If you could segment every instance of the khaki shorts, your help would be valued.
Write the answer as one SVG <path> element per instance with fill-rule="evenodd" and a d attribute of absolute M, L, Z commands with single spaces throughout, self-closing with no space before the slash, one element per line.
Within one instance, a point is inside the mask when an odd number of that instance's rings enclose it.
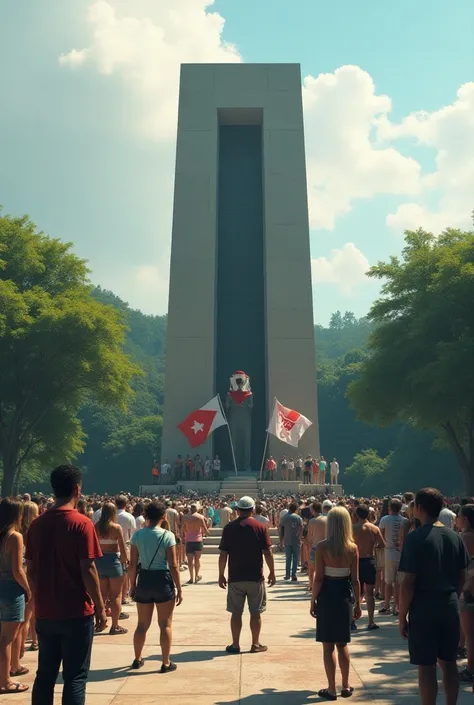
<path fill-rule="evenodd" d="M 384 579 L 385 583 L 392 584 L 398 582 L 398 572 L 399 560 L 391 560 L 385 557 Z"/>
<path fill-rule="evenodd" d="M 383 569 L 385 566 L 385 549 L 383 548 L 377 548 L 376 550 L 375 548 L 376 561 L 377 569 Z"/>
<path fill-rule="evenodd" d="M 259 582 L 249 581 L 240 581 L 238 582 L 229 583 L 227 595 L 227 611 L 234 615 L 239 616 L 243 614 L 246 600 L 247 600 L 250 614 L 255 615 L 263 613 L 266 609 L 266 590 L 264 581 Z"/>

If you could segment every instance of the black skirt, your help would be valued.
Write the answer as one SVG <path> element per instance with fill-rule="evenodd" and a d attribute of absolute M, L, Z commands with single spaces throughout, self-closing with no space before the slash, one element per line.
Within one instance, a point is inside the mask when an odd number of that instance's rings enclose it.
<path fill-rule="evenodd" d="M 353 610 L 351 581 L 349 577 L 335 578 L 325 576 L 317 601 L 316 610 L 317 619 L 316 630 L 316 641 L 320 642 L 344 644 L 349 643 L 351 639 L 351 626 Z"/>
<path fill-rule="evenodd" d="M 167 570 L 142 570 L 139 571 L 135 593 L 135 602 L 141 604 L 158 604 L 168 602 L 175 599 L 175 586 L 171 573 Z"/>

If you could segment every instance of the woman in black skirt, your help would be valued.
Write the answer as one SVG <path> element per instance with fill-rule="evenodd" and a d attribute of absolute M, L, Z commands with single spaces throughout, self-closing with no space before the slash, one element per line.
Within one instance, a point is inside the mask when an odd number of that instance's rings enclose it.
<path fill-rule="evenodd" d="M 349 684 L 350 657 L 347 645 L 351 639 L 351 618 L 359 619 L 361 615 L 360 602 L 360 590 L 358 564 L 358 549 L 353 541 L 351 520 L 348 511 L 343 507 L 335 507 L 328 513 L 327 526 L 327 539 L 317 544 L 315 563 L 315 576 L 313 584 L 311 615 L 317 619 L 316 640 L 323 643 L 324 664 L 329 686 L 317 692 L 320 697 L 332 701 L 337 699 L 335 680 L 336 669 L 335 646 L 337 650 L 342 679 L 341 697 L 350 697 L 354 690 Z"/>
<path fill-rule="evenodd" d="M 182 593 L 176 553 L 176 539 L 172 532 L 164 528 L 166 512 L 166 507 L 162 504 L 153 501 L 147 507 L 144 514 L 148 525 L 132 534 L 131 543 L 130 578 L 132 589 L 130 595 L 135 599 L 138 613 L 138 621 L 134 636 L 134 644 L 135 658 L 131 668 L 138 669 L 144 665 L 142 654 L 147 632 L 150 627 L 156 605 L 160 637 L 160 643 L 162 651 L 162 662 L 160 673 L 166 673 L 176 670 L 176 665 L 170 661 L 170 653 L 172 637 L 172 618 L 175 605 L 180 605 L 182 601 Z"/>

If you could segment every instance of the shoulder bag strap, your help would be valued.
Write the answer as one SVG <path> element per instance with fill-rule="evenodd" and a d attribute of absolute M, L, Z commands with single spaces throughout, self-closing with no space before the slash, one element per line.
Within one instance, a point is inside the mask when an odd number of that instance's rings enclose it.
<path fill-rule="evenodd" d="M 166 532 L 164 532 L 159 542 L 155 552 L 149 565 L 147 569 L 148 570 L 150 570 L 151 566 L 152 565 L 155 558 L 164 539 L 165 535 Z"/>

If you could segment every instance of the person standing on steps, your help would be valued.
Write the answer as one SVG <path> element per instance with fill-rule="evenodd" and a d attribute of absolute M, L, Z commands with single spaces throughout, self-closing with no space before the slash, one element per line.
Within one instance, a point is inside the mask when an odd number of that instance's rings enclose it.
<path fill-rule="evenodd" d="M 240 653 L 240 638 L 242 627 L 242 614 L 247 601 L 250 614 L 250 628 L 252 636 L 251 653 L 260 653 L 269 650 L 260 642 L 261 614 L 266 610 L 266 593 L 263 566 L 264 559 L 269 569 L 268 584 L 271 588 L 276 582 L 270 535 L 266 526 L 256 521 L 253 516 L 256 502 L 250 497 L 243 496 L 236 505 L 238 518 L 226 526 L 223 531 L 220 545 L 219 568 L 219 586 L 223 589 L 228 589 L 227 598 L 227 611 L 231 613 L 231 621 L 232 643 L 226 649 L 227 653 L 236 654 Z M 229 562 L 228 579 L 224 576 Z"/>
<path fill-rule="evenodd" d="M 190 508 L 190 514 L 183 516 L 183 531 L 186 549 L 186 553 L 190 578 L 188 584 L 199 583 L 202 579 L 200 572 L 200 564 L 203 548 L 203 538 L 208 535 L 209 531 L 206 520 L 202 514 L 198 513 L 196 504 L 192 504 Z"/>
<path fill-rule="evenodd" d="M 292 501 L 288 508 L 288 513 L 285 515 L 280 524 L 281 540 L 285 548 L 286 562 L 285 580 L 292 579 L 295 583 L 297 580 L 297 571 L 300 553 L 300 547 L 303 528 L 303 520 L 297 513 L 298 506 L 296 502 Z"/>

